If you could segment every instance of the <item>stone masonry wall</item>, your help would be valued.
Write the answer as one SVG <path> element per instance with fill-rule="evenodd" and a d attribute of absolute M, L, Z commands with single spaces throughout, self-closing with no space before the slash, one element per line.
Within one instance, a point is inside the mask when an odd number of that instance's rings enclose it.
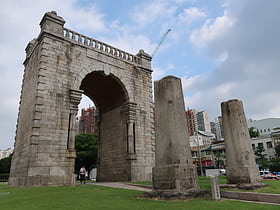
<path fill-rule="evenodd" d="M 21 102 L 19 112 L 14 156 L 12 162 L 9 184 L 15 186 L 69 185 L 73 183 L 73 173 L 75 153 L 74 148 L 74 135 L 73 131 L 78 104 L 82 93 L 80 86 L 86 75 L 94 71 L 100 71 L 107 75 L 117 78 L 127 95 L 127 103 L 134 104 L 124 115 L 122 106 L 101 117 L 101 122 L 107 130 L 112 121 L 116 123 L 107 135 L 113 136 L 107 140 L 106 134 L 101 141 L 107 146 L 100 150 L 103 159 L 108 159 L 107 165 L 109 169 L 104 166 L 104 171 L 110 171 L 113 165 L 118 165 L 120 171 L 127 171 L 127 176 L 122 175 L 118 180 L 150 180 L 154 161 L 154 138 L 152 93 L 150 56 L 141 51 L 134 56 L 100 42 L 96 43 L 96 47 L 88 46 L 93 40 L 70 30 L 63 28 L 65 21 L 54 12 L 45 14 L 41 22 L 41 32 L 36 40 L 30 43 L 27 49 L 27 57 L 25 63 L 25 72 L 22 89 Z M 129 135 L 127 131 L 128 124 L 134 131 L 135 151 L 127 152 L 126 143 Z M 110 172 L 104 180 L 110 180 L 113 174 Z M 111 156 L 110 149 L 114 148 L 115 156 Z M 111 54 L 103 50 L 111 48 Z M 114 159 L 118 156 L 122 157 L 122 161 Z M 101 129 L 101 134 L 107 131 Z"/>

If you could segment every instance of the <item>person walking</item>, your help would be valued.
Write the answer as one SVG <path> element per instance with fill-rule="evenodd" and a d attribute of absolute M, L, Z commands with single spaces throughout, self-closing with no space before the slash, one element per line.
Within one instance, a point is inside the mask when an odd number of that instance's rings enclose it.
<path fill-rule="evenodd" d="M 85 166 L 82 166 L 80 169 L 80 183 L 83 184 L 81 183 L 85 184 L 85 180 L 86 172 Z"/>

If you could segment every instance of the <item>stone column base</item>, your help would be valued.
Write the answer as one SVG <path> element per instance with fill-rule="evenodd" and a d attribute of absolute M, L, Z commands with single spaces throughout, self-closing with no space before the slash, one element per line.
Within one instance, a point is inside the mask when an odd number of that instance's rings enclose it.
<path fill-rule="evenodd" d="M 258 170 L 256 166 L 250 166 L 236 167 L 232 167 L 228 166 L 226 170 L 227 170 L 227 184 L 251 184 L 260 183 L 260 178 Z"/>
<path fill-rule="evenodd" d="M 221 184 L 219 185 L 221 189 L 222 188 L 236 188 L 246 190 L 254 190 L 260 188 L 270 186 L 266 183 L 241 183 L 239 184 Z"/>
<path fill-rule="evenodd" d="M 73 183 L 72 176 L 67 176 L 69 177 L 63 176 L 28 176 L 26 177 L 10 177 L 9 180 L 9 184 L 10 186 L 19 187 L 28 187 L 47 186 L 57 186 L 72 185 Z"/>
<path fill-rule="evenodd" d="M 175 190 L 178 192 L 185 192 L 189 189 L 193 188 L 198 189 L 197 176 L 196 172 L 196 168 L 195 166 L 191 166 L 179 164 L 172 164 L 174 165 L 162 166 L 157 166 L 153 168 L 153 186 L 155 190 Z"/>
<path fill-rule="evenodd" d="M 212 193 L 208 190 L 193 189 L 189 189 L 184 192 L 179 192 L 175 190 L 157 190 L 149 192 L 142 193 L 140 196 L 142 198 L 156 199 L 163 200 L 187 200 L 196 198 L 200 198 L 209 197 L 211 194 Z"/>

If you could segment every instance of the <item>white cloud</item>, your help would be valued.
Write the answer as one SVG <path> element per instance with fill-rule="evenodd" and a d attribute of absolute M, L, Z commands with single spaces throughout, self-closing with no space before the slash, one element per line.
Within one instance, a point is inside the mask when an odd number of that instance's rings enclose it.
<path fill-rule="evenodd" d="M 208 43 L 217 39 L 224 35 L 233 25 L 234 24 L 234 20 L 233 18 L 228 16 L 226 11 L 224 15 L 225 16 L 217 17 L 215 20 L 207 19 L 201 28 L 193 30 L 193 31 L 190 36 L 190 40 L 195 46 L 200 47 L 205 47 Z"/>
<path fill-rule="evenodd" d="M 140 26 L 144 26 L 148 24 L 152 23 L 158 19 L 159 18 L 163 18 L 167 19 L 171 17 L 175 12 L 177 8 L 175 5 L 170 2 L 166 1 L 161 1 L 155 0 L 157 1 L 152 1 L 148 3 L 146 2 L 141 5 L 138 5 L 137 9 L 135 11 L 132 16 L 133 20 Z"/>
<path fill-rule="evenodd" d="M 194 7 L 192 7 L 190 8 L 184 9 L 184 12 L 183 13 L 179 15 L 179 19 L 182 23 L 186 23 L 189 24 L 196 20 L 207 16 L 206 13 L 205 13 L 198 8 Z"/>
<path fill-rule="evenodd" d="M 192 77 L 186 77 L 186 76 L 181 78 L 182 84 L 183 89 L 187 91 L 186 92 L 192 91 L 189 89 L 194 86 L 196 82 L 200 81 L 202 79 L 202 75 L 196 75 Z"/>
<path fill-rule="evenodd" d="M 128 28 L 126 31 L 118 32 L 116 33 L 115 37 L 111 37 L 107 38 L 108 37 L 103 37 L 102 40 L 116 47 L 126 51 L 130 53 L 135 54 L 141 49 L 150 54 L 155 47 L 155 44 L 153 44 L 149 41 L 151 40 L 146 36 L 139 34 L 135 33 L 131 32 L 131 34 Z"/>
<path fill-rule="evenodd" d="M 160 79 L 165 75 L 166 71 L 158 67 L 153 67 L 152 70 L 153 68 L 153 73 L 152 74 L 153 80 L 159 80 Z"/>
<path fill-rule="evenodd" d="M 259 119 L 271 117 L 279 117 L 280 109 L 280 101 L 276 99 L 280 97 L 278 82 L 280 75 L 279 69 L 280 45 L 279 41 L 280 31 L 278 24 L 279 14 L 277 9 L 280 5 L 278 1 L 268 4 L 260 0 L 254 0 L 244 1 L 239 0 L 235 1 L 229 1 L 224 5 L 226 11 L 222 17 L 218 17 L 213 21 L 207 20 L 201 28 L 194 31 L 191 35 L 190 39 L 195 46 L 202 50 L 206 50 L 209 56 L 218 62 L 216 68 L 200 77 L 186 78 L 184 88 L 185 92 L 190 91 L 186 98 L 186 102 L 192 106 L 191 108 L 197 108 L 209 110 L 212 119 L 220 114 L 220 103 L 229 99 L 236 98 L 243 101 L 246 115 L 248 118 Z"/>
<path fill-rule="evenodd" d="M 70 26 L 74 30 L 83 33 L 103 32 L 107 30 L 103 14 L 99 12 L 97 8 L 92 4 L 87 6 L 87 8 L 78 6 L 76 0 L 62 1 L 50 0 L 46 1 L 40 0 L 36 1 L 28 0 L 19 0 L 15 1 L 7 1 L 1 2 L 0 19 L 1 32 L 0 39 L 0 95 L 0 149 L 13 146 L 18 109 L 22 77 L 24 69 L 23 62 L 25 58 L 25 53 L 24 49 L 29 41 L 38 36 L 40 29 L 39 23 L 45 12 L 53 11 L 54 10 L 67 21 L 66 26 Z"/>

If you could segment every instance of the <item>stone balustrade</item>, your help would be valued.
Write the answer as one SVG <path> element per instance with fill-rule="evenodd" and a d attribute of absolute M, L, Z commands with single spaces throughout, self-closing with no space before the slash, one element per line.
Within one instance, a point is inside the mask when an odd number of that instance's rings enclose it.
<path fill-rule="evenodd" d="M 78 33 L 69 29 L 64 28 L 64 31 L 63 36 L 68 39 L 72 40 L 78 43 L 87 47 L 92 48 L 96 50 L 116 57 L 124 60 L 128 62 L 133 63 L 140 64 L 140 58 L 136 56 L 116 48 L 111 46 L 107 44 L 86 36 Z"/>

